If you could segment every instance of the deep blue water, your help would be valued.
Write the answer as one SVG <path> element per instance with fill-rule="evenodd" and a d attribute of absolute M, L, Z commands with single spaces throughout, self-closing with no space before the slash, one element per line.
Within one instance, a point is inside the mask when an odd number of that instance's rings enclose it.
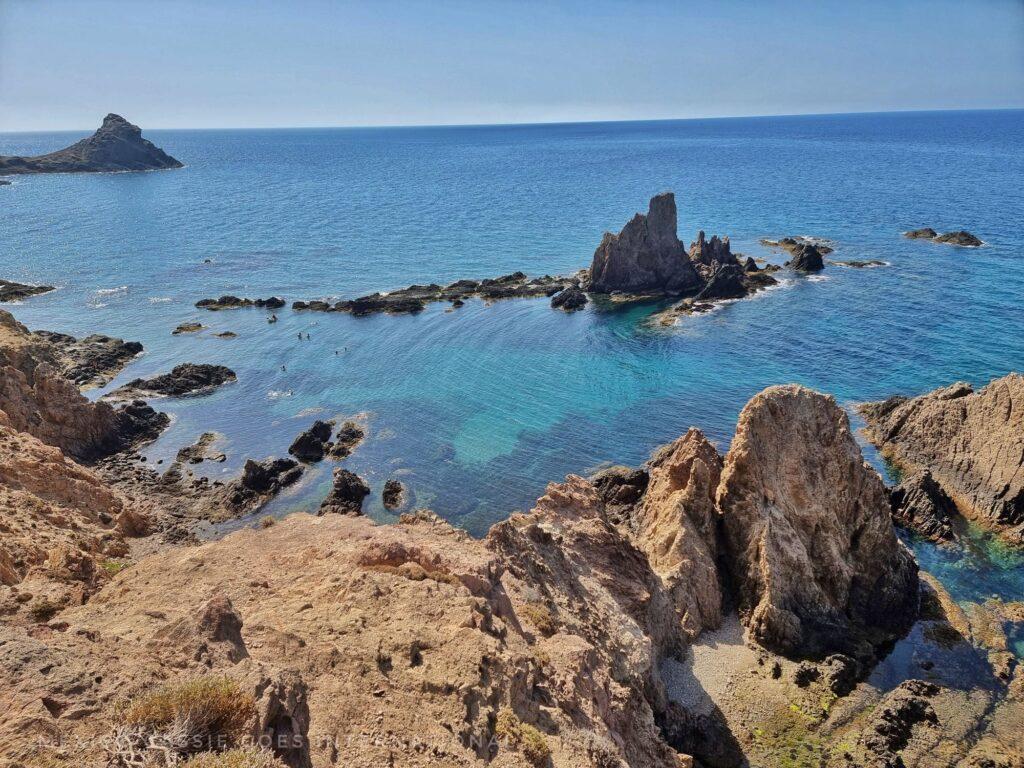
<path fill-rule="evenodd" d="M 528 508 L 547 481 L 612 463 L 636 463 L 695 424 L 725 449 L 742 405 L 765 385 L 795 381 L 834 394 L 843 405 L 898 393 L 915 394 L 962 378 L 979 384 L 1024 366 L 1024 233 L 1024 111 L 996 111 L 529 126 L 247 131 L 145 131 L 145 135 L 187 164 L 183 170 L 142 174 L 31 176 L 0 189 L 0 278 L 59 284 L 61 290 L 12 308 L 27 325 L 81 334 L 101 332 L 141 341 L 148 351 L 111 385 L 185 361 L 226 363 L 240 380 L 209 397 L 159 403 L 176 421 L 146 456 L 167 458 L 206 429 L 225 434 L 226 465 L 201 465 L 212 476 L 233 474 L 246 456 L 283 455 L 292 438 L 315 417 L 364 415 L 369 440 L 346 463 L 374 486 L 367 510 L 383 520 L 379 488 L 393 474 L 407 484 L 417 501 L 476 534 L 514 510 Z M 889 267 L 858 270 L 829 266 L 819 278 L 786 277 L 783 287 L 662 330 L 644 325 L 651 308 L 600 309 L 565 316 L 541 300 L 476 303 L 451 313 L 436 305 L 415 318 L 279 312 L 280 323 L 268 325 L 264 311 L 203 312 L 192 307 L 197 299 L 224 293 L 304 299 L 349 296 L 421 282 L 492 276 L 520 269 L 531 274 L 570 272 L 587 265 L 603 231 L 616 230 L 656 192 L 676 191 L 682 240 L 692 240 L 698 229 L 731 236 L 736 251 L 778 260 L 758 244 L 758 238 L 802 234 L 831 238 L 839 259 L 882 259 Z M 919 557 L 961 596 L 1024 596 L 1024 566 L 992 564 L 986 545 L 965 558 L 919 546 Z M 270 507 L 273 512 L 316 506 L 330 483 L 327 462 Z M 968 228 L 987 243 L 978 251 L 905 240 L 900 231 L 928 225 L 941 231 Z M 60 148 L 83 133 L 0 135 L 0 154 L 34 154 Z M 177 323 L 198 319 L 212 330 L 193 336 L 170 336 Z M 214 331 L 237 331 L 235 340 L 216 339 Z"/>

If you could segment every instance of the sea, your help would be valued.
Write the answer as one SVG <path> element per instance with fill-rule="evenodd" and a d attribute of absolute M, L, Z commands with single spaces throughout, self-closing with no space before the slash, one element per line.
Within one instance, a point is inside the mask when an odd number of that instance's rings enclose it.
<path fill-rule="evenodd" d="M 795 382 L 832 394 L 848 410 L 860 402 L 922 392 L 960 380 L 980 386 L 1024 365 L 1024 111 L 931 112 L 510 126 L 251 130 L 143 130 L 146 137 L 186 164 L 181 170 L 142 173 L 19 177 L 0 189 L 0 278 L 59 286 L 57 291 L 6 308 L 29 327 L 83 335 L 101 333 L 142 342 L 146 350 L 93 399 L 133 378 L 164 372 L 182 362 L 227 364 L 239 379 L 211 395 L 153 402 L 173 416 L 172 427 L 142 453 L 159 470 L 205 430 L 217 432 L 228 461 L 190 467 L 214 480 L 231 478 L 249 457 L 283 456 L 294 437 L 318 417 L 364 423 L 368 439 L 342 464 L 365 478 L 373 489 L 364 509 L 377 520 L 393 519 L 380 502 L 383 483 L 393 477 L 405 484 L 410 500 L 478 536 L 514 511 L 527 510 L 549 482 L 616 464 L 638 465 L 658 446 L 697 426 L 726 451 L 743 404 L 766 385 Z M 604 231 L 618 231 L 654 194 L 668 190 L 677 196 L 680 238 L 687 244 L 701 231 L 730 237 L 734 251 L 780 264 L 785 258 L 758 241 L 792 234 L 828 239 L 833 260 L 881 260 L 885 266 L 859 269 L 832 265 L 813 277 L 780 272 L 780 286 L 665 328 L 649 322 L 658 304 L 592 305 L 571 315 L 552 309 L 546 299 L 432 305 L 416 316 L 359 316 L 279 310 L 274 324 L 265 310 L 203 311 L 194 302 L 221 295 L 335 300 L 422 283 L 497 276 L 519 270 L 532 275 L 570 273 L 588 265 Z M 965 549 L 942 549 L 910 539 L 920 562 L 962 600 L 1024 598 L 1024 558 L 974 530 Z M 316 509 L 330 487 L 332 462 L 324 461 L 258 515 Z M 92 132 L 0 134 L 0 154 L 38 154 L 61 148 Z M 973 250 L 905 239 L 900 232 L 924 226 L 974 232 L 986 245 Z M 208 327 L 197 334 L 171 335 L 174 327 L 193 320 Z M 864 455 L 884 472 L 889 471 L 867 444 Z"/>

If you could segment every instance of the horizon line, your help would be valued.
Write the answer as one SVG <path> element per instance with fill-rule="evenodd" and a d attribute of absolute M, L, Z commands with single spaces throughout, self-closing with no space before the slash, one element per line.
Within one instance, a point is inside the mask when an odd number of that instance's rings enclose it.
<path fill-rule="evenodd" d="M 687 122 L 750 119 L 857 116 L 899 114 L 931 114 L 935 113 L 1024 111 L 1024 105 L 991 107 L 943 107 L 924 109 L 861 110 L 841 112 L 777 113 L 688 117 L 625 118 L 507 122 L 454 123 L 393 123 L 340 125 L 332 124 L 247 126 L 232 125 L 199 127 L 174 127 L 140 126 L 143 131 L 218 131 L 239 130 L 264 131 L 287 130 L 362 130 L 385 129 L 536 127 L 547 126 L 597 125 L 606 124 Z M 71 133 L 96 130 L 96 128 L 77 129 L 66 128 L 62 129 L 37 129 L 0 131 L 0 135 Z M 106 114 L 121 114 L 116 111 Z"/>

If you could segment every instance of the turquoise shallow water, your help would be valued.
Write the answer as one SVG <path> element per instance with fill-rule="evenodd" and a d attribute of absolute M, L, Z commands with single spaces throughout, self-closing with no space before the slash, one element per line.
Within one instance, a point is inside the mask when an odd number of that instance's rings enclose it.
<path fill-rule="evenodd" d="M 146 131 L 146 135 L 188 165 L 178 172 L 21 178 L 0 190 L 0 277 L 58 284 L 61 290 L 12 308 L 27 325 L 81 334 L 101 332 L 141 341 L 148 351 L 111 384 L 164 370 L 181 361 L 224 363 L 237 371 L 240 381 L 209 397 L 160 403 L 176 421 L 146 455 L 166 458 L 208 428 L 224 433 L 229 462 L 201 469 L 215 477 L 235 473 L 246 456 L 282 455 L 295 434 L 318 416 L 364 416 L 370 438 L 346 463 L 374 486 L 368 511 L 383 520 L 378 491 L 387 477 L 401 477 L 417 501 L 477 534 L 515 509 L 527 508 L 549 480 L 612 463 L 638 464 L 655 447 L 698 425 L 724 449 L 742 404 L 765 385 L 795 381 L 832 393 L 845 405 L 898 393 L 917 393 L 961 378 L 980 384 L 1024 365 L 1024 234 L 1024 111 L 1005 111 L 505 127 L 249 131 Z M 692 240 L 699 229 L 732 236 L 735 251 L 777 259 L 757 244 L 758 238 L 805 233 L 833 239 L 838 259 L 883 259 L 888 267 L 860 270 L 829 267 L 820 278 L 787 278 L 782 287 L 661 331 L 643 324 L 650 308 L 590 308 L 570 316 L 551 310 L 546 301 L 472 302 L 454 313 L 435 305 L 417 317 L 369 317 L 279 312 L 280 322 L 269 326 L 263 311 L 203 312 L 191 306 L 199 298 L 227 293 L 300 299 L 343 297 L 420 282 L 491 276 L 519 269 L 531 274 L 571 272 L 587 264 L 604 230 L 616 230 L 653 195 L 668 188 L 677 192 L 681 239 Z M 984 540 L 965 557 L 917 545 L 919 557 L 961 596 L 1024 596 L 1024 565 L 995 555 Z M 902 239 L 899 232 L 924 225 L 973 231 L 988 244 L 974 251 Z M 270 507 L 276 513 L 318 505 L 330 481 L 326 463 Z M 80 134 L 0 135 L 0 154 L 45 152 L 68 144 Z M 194 336 L 170 336 L 175 325 L 197 319 L 212 329 Z M 220 329 L 240 334 L 230 342 L 212 337 Z"/>

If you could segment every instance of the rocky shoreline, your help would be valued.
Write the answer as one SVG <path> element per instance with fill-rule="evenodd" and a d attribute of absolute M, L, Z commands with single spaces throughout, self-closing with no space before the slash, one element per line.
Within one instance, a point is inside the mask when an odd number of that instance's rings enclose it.
<path fill-rule="evenodd" d="M 1007 627 L 1024 620 L 1024 606 L 991 602 L 962 608 L 925 575 L 895 533 L 893 521 L 918 527 L 926 504 L 952 515 L 946 500 L 970 500 L 976 516 L 1009 521 L 1016 512 L 1020 419 L 1013 407 L 1022 379 L 1014 374 L 977 392 L 965 385 L 863 408 L 873 436 L 892 457 L 927 468 L 891 491 L 864 461 L 846 415 L 832 398 L 795 385 L 769 387 L 744 406 L 729 451 L 721 454 L 696 428 L 654 453 L 645 465 L 552 483 L 531 512 L 513 514 L 476 541 L 424 510 L 403 514 L 398 523 L 378 526 L 360 513 L 369 485 L 341 466 L 317 515 L 294 514 L 197 546 L 189 533 L 198 525 L 248 514 L 304 476 L 303 463 L 289 457 L 247 462 L 240 476 L 224 483 L 192 477 L 187 466 L 222 458 L 212 433 L 183 448 L 163 476 L 138 462 L 138 446 L 160 434 L 162 416 L 140 401 L 119 410 L 86 400 L 56 367 L 60 335 L 32 334 L 5 312 L 0 317 L 0 512 L 0 644 L 10 703 L 0 716 L 0 757 L 17 765 L 88 765 L 125 759 L 109 738 L 157 686 L 227 686 L 248 709 L 236 740 L 270 738 L 275 768 L 337 763 L 472 766 L 484 761 L 520 768 L 793 765 L 793 753 L 815 766 L 1008 766 L 1024 755 L 1017 727 L 1024 712 L 1024 676 L 1008 646 Z M 347 456 L 364 436 L 358 424 L 317 421 L 298 437 L 291 452 L 304 463 Z M 700 253 L 712 278 L 721 271 L 728 242 L 698 238 Z M 383 491 L 388 508 L 402 506 L 408 490 L 392 477 Z M 866 682 L 880 668 L 897 677 L 887 687 Z M 168 736 L 158 722 L 136 744 Z"/>
<path fill-rule="evenodd" d="M 0 279 L 0 302 L 11 302 L 20 301 L 33 296 L 45 294 L 55 290 L 54 286 L 38 285 L 31 285 Z"/>

